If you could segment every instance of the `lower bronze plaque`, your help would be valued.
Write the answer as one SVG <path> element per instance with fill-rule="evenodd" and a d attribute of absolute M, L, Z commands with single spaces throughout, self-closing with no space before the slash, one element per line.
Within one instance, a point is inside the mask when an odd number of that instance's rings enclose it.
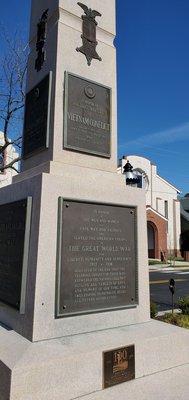
<path fill-rule="evenodd" d="M 137 254 L 136 231 L 136 209 L 132 207 L 65 200 L 60 197 L 59 202 L 58 253 L 57 272 L 56 307 L 56 317 L 60 317 L 85 313 L 110 310 L 135 306 L 137 305 Z"/>
<path fill-rule="evenodd" d="M 103 353 L 103 387 L 106 388 L 111 387 L 111 386 L 125 382 L 135 378 L 135 349 L 133 344 L 129 346 L 120 348 L 109 351 Z"/>
<path fill-rule="evenodd" d="M 66 72 L 65 81 L 65 96 L 64 119 L 64 148 L 75 150 L 109 158 L 110 156 L 110 144 L 111 122 L 110 124 L 111 117 L 110 113 L 111 101 L 110 102 L 111 92 L 110 88 L 74 75 Z"/>
<path fill-rule="evenodd" d="M 25 296 L 27 260 L 29 237 L 30 224 L 31 206 L 31 196 L 26 199 L 4 205 L 0 205 L 0 301 L 20 310 L 21 313 L 24 312 L 24 304 Z"/>
<path fill-rule="evenodd" d="M 51 86 L 52 76 L 52 72 L 51 71 L 45 78 L 28 93 L 26 94 L 25 111 L 24 124 L 23 135 L 23 139 L 22 154 L 23 158 L 30 156 L 34 153 L 42 150 L 48 147 L 49 134 L 50 112 Z"/>

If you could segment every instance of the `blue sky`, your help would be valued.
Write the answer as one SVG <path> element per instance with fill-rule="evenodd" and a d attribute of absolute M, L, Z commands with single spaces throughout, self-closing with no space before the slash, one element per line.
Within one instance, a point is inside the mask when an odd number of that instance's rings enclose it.
<path fill-rule="evenodd" d="M 158 168 L 158 173 L 182 191 L 183 196 L 189 189 L 189 68 L 189 0 L 117 0 L 117 46 L 118 68 L 118 132 L 119 156 L 130 154 L 136 154 L 149 158 Z"/>
<path fill-rule="evenodd" d="M 157 165 L 159 174 L 182 191 L 183 195 L 189 191 L 189 67 L 189 0 L 117 0 L 117 37 L 115 42 L 117 49 L 118 110 L 118 156 L 120 159 L 123 155 L 134 154 L 144 156 Z M 10 0 L 1 4 L 1 22 L 12 35 L 17 30 L 27 38 L 29 26 L 30 0 Z M 2 52 L 2 40 L 0 46 L 0 55 Z"/>

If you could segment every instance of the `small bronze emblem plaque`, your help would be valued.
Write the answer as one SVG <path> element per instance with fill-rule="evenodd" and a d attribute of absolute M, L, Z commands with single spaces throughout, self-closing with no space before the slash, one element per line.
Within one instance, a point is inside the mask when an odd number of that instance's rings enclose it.
<path fill-rule="evenodd" d="M 65 79 L 65 96 L 64 119 L 64 148 L 77 151 L 93 154 L 104 157 L 110 158 L 110 154 L 111 118 L 110 113 L 111 93 L 111 89 L 94 82 L 93 82 L 66 72 Z"/>
<path fill-rule="evenodd" d="M 136 232 L 136 209 L 131 207 L 66 200 L 59 198 L 58 252 L 57 271 L 56 310 L 56 317 L 62 317 L 86 313 L 119 309 L 129 307 L 135 307 L 137 303 L 137 255 Z"/>
<path fill-rule="evenodd" d="M 84 54 L 86 57 L 88 65 L 90 65 L 93 58 L 98 60 L 100 61 L 102 60 L 97 53 L 96 50 L 97 43 L 96 38 L 96 28 L 98 24 L 95 19 L 98 16 L 102 16 L 100 15 L 102 14 L 97 11 L 87 7 L 85 4 L 79 2 L 77 3 L 84 11 L 84 15 L 82 15 L 83 24 L 82 25 L 82 33 L 81 37 L 83 42 L 82 46 L 76 49 L 78 51 Z"/>
<path fill-rule="evenodd" d="M 109 351 L 103 352 L 103 388 L 107 388 L 112 386 L 118 384 L 128 381 L 135 378 L 135 348 L 133 344 L 129 346 L 120 348 Z"/>
<path fill-rule="evenodd" d="M 27 275 L 27 262 L 29 239 L 31 208 L 31 196 L 26 199 L 4 205 L 0 205 L 0 301 L 5 303 L 23 312 L 26 281 Z"/>
<path fill-rule="evenodd" d="M 51 71 L 45 78 L 28 93 L 26 94 L 25 113 L 23 135 L 22 155 L 24 159 L 25 158 L 32 155 L 34 153 L 42 150 L 48 148 L 49 134 L 50 112 L 51 87 L 52 75 Z"/>

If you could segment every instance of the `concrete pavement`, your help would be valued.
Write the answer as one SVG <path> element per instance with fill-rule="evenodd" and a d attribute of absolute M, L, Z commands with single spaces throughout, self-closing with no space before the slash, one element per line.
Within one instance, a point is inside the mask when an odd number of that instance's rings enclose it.
<path fill-rule="evenodd" d="M 177 269 L 178 267 L 179 271 L 181 269 L 185 270 L 189 270 L 189 262 L 181 261 L 174 261 L 176 262 L 162 264 L 158 264 L 158 263 L 153 265 L 149 265 L 149 270 L 152 271 L 165 270 L 169 271 L 173 271 Z"/>
<path fill-rule="evenodd" d="M 159 400 L 163 399 L 168 400 L 189 400 L 189 363 L 184 365 L 180 366 L 166 370 L 134 380 L 124 383 L 103 391 L 99 392 L 93 393 L 85 397 L 85 400 L 114 400 L 117 398 L 120 400 L 131 400 L 135 399 L 146 400 Z"/>

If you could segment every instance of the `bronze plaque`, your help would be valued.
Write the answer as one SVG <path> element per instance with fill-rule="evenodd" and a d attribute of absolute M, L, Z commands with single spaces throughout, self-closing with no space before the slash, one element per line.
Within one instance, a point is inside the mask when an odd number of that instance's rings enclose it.
<path fill-rule="evenodd" d="M 49 136 L 50 110 L 51 89 L 52 73 L 51 71 L 45 78 L 28 93 L 26 94 L 25 109 L 24 125 L 23 134 L 22 157 L 25 158 L 32 155 L 32 154 L 48 148 Z"/>
<path fill-rule="evenodd" d="M 98 16 L 102 16 L 100 15 L 102 14 L 97 11 L 87 7 L 85 4 L 79 2 L 77 3 L 84 11 L 84 15 L 82 15 L 82 36 L 81 34 L 82 42 L 82 46 L 76 49 L 78 51 L 82 53 L 86 56 L 88 66 L 89 65 L 90 66 L 93 58 L 102 61 L 101 56 L 100 58 L 98 54 L 96 51 L 96 47 L 98 43 L 96 39 L 96 29 L 98 24 L 95 18 Z"/>
<path fill-rule="evenodd" d="M 109 158 L 110 156 L 110 143 L 111 129 L 110 102 L 111 92 L 110 88 L 103 86 L 99 84 L 74 75 L 66 72 L 65 79 L 65 96 L 64 119 L 64 148 L 97 155 Z"/>
<path fill-rule="evenodd" d="M 112 386 L 118 384 L 128 381 L 135 378 L 135 349 L 134 345 L 128 346 L 104 352 L 103 355 L 103 388 L 107 388 Z"/>
<path fill-rule="evenodd" d="M 66 200 L 59 198 L 59 208 L 58 247 L 58 258 L 56 302 L 56 317 L 60 317 L 85 313 L 110 310 L 135 306 L 137 305 L 137 254 L 136 231 L 136 209 L 131 207 Z"/>
<path fill-rule="evenodd" d="M 25 294 L 26 276 L 27 256 L 29 237 L 29 228 L 31 209 L 31 198 L 27 198 L 16 202 L 3 205 L 0 205 L 0 301 L 10 305 L 15 308 L 23 311 L 24 304 L 21 304 L 21 300 L 24 302 L 23 298 Z"/>

